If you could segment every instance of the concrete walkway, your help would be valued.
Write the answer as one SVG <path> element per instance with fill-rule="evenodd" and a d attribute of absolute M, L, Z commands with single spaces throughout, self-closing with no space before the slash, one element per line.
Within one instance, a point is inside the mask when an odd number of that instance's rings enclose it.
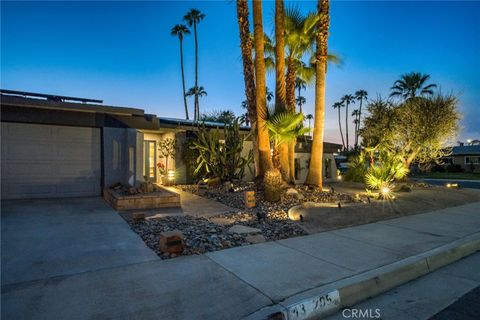
<path fill-rule="evenodd" d="M 59 318 L 85 319 L 90 318 L 141 319 L 239 319 L 249 316 L 254 319 L 270 313 L 271 306 L 280 304 L 287 305 L 309 297 L 320 288 L 428 251 L 448 244 L 480 238 L 480 202 L 428 213 L 301 237 L 214 252 L 199 256 L 190 256 L 167 260 L 153 259 L 136 263 L 127 263 L 96 270 L 65 273 L 57 276 L 46 273 L 44 278 L 30 281 L 14 277 L 15 272 L 10 268 L 4 269 L 3 250 L 11 251 L 13 232 L 2 234 L 2 319 L 42 319 Z M 82 251 L 76 251 L 76 245 L 82 237 L 73 237 L 70 254 L 81 259 Z M 26 218 L 5 228 L 15 228 L 19 233 L 24 226 L 18 224 L 30 224 Z M 21 214 L 22 209 L 12 204 L 6 209 L 8 217 L 14 215 L 13 210 Z M 37 272 L 39 266 L 30 264 L 25 272 Z M 42 212 L 43 208 L 38 206 L 29 213 Z M 25 254 L 16 245 L 18 256 Z M 26 247 L 31 245 L 26 238 L 23 243 Z M 5 225 L 2 216 L 2 232 Z"/>

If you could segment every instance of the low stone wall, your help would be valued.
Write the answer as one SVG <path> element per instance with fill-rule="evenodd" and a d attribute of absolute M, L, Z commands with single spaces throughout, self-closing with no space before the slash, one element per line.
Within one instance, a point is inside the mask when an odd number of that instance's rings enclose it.
<path fill-rule="evenodd" d="M 150 209 L 163 208 L 180 207 L 180 195 L 164 189 L 160 187 L 161 191 L 146 194 L 128 195 L 124 196 L 119 194 L 113 190 L 109 189 L 104 189 L 103 196 L 106 202 L 110 204 L 116 211 L 123 211 L 141 209 Z"/>

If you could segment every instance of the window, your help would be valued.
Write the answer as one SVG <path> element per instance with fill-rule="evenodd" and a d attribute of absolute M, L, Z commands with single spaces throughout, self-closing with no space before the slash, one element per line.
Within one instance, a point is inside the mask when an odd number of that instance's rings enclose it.
<path fill-rule="evenodd" d="M 149 180 L 156 181 L 156 141 L 144 141 L 144 162 L 145 160 L 144 169 L 144 176 L 146 176 Z"/>
<path fill-rule="evenodd" d="M 470 156 L 466 156 L 468 157 L 465 157 L 465 164 L 479 164 L 480 162 L 480 157 L 474 156 L 475 157 Z"/>

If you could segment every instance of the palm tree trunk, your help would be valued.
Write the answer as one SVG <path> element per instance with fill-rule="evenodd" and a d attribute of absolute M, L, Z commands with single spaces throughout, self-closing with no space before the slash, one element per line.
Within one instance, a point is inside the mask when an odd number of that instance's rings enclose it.
<path fill-rule="evenodd" d="M 296 70 L 294 62 L 292 58 L 288 56 L 287 60 L 287 64 L 286 85 L 286 96 L 287 110 L 291 112 L 295 112 L 296 107 L 295 94 L 295 86 Z"/>
<path fill-rule="evenodd" d="M 186 119 L 188 120 L 189 118 L 187 100 L 186 96 L 185 79 L 184 73 L 183 54 L 183 42 L 181 38 L 180 39 L 180 55 L 182 82 L 183 92 L 183 96 L 185 111 Z"/>
<path fill-rule="evenodd" d="M 298 93 L 299 105 L 299 112 L 302 113 L 302 103 L 300 99 L 301 93 L 301 88 L 299 85 L 298 89 Z"/>
<path fill-rule="evenodd" d="M 359 131 L 361 123 L 362 108 L 363 96 L 360 100 L 359 112 L 358 116 L 358 120 L 357 135 L 356 143 L 358 146 Z"/>
<path fill-rule="evenodd" d="M 341 107 L 338 107 L 338 116 L 339 128 L 341 136 L 343 148 L 345 149 L 345 143 L 342 129 L 341 120 Z"/>
<path fill-rule="evenodd" d="M 284 6 L 283 0 L 276 0 L 275 5 L 275 44 L 276 42 L 275 51 L 275 106 L 276 110 L 285 110 L 286 106 L 286 94 L 285 71 L 285 29 Z M 288 181 L 290 169 L 288 159 L 288 145 L 283 143 L 275 147 L 275 151 L 278 155 L 278 169 L 280 169 L 283 181 Z"/>
<path fill-rule="evenodd" d="M 196 23 L 195 21 L 193 25 L 194 27 L 194 31 L 195 51 L 195 87 L 198 89 L 198 47 L 197 32 Z M 195 112 L 194 119 L 195 121 L 199 120 L 199 107 L 198 90 L 196 91 L 194 98 L 194 102 L 195 108 L 194 106 Z"/>
<path fill-rule="evenodd" d="M 296 112 L 295 91 L 295 86 L 296 70 L 294 62 L 292 58 L 288 56 L 287 63 L 286 86 L 286 94 L 287 110 L 291 112 Z M 295 150 L 296 141 L 288 143 L 288 152 L 289 174 L 289 182 L 294 184 L 295 178 L 294 174 L 295 172 L 295 164 L 294 160 L 295 154 L 294 148 Z"/>
<path fill-rule="evenodd" d="M 261 0 L 253 0 L 254 39 L 255 45 L 255 68 L 256 90 L 257 125 L 257 131 L 259 155 L 259 172 L 257 177 L 263 177 L 266 171 L 270 170 L 272 167 L 272 163 L 270 147 L 269 134 L 268 130 L 266 127 L 266 117 L 267 113 L 266 104 L 266 98 L 265 94 L 266 90 L 265 67 L 264 54 L 264 36 L 262 16 L 262 4 Z"/>
<path fill-rule="evenodd" d="M 346 129 L 345 127 L 346 133 L 346 149 L 348 152 L 349 148 L 349 143 L 348 126 L 349 128 L 348 119 L 348 107 L 349 105 L 346 101 L 345 105 L 346 103 L 346 119 L 345 117 L 346 125 Z"/>
<path fill-rule="evenodd" d="M 318 0 L 317 8 L 320 19 L 318 26 L 318 31 L 316 37 L 316 62 L 315 66 L 316 72 L 315 97 L 315 113 L 314 130 L 309 170 L 305 184 L 312 185 L 323 188 L 323 147 L 324 129 L 325 107 L 325 88 L 327 57 L 328 34 L 329 24 L 329 0 Z"/>
<path fill-rule="evenodd" d="M 254 158 L 255 172 L 256 176 L 260 172 L 259 167 L 259 158 L 256 121 L 256 106 L 255 83 L 254 67 L 252 55 L 252 43 L 250 38 L 249 15 L 248 5 L 247 0 L 237 0 L 237 17 L 240 34 L 240 44 L 242 56 L 244 81 L 245 85 L 245 92 L 247 103 L 247 107 L 248 117 L 251 121 L 252 141 L 253 152 Z"/>

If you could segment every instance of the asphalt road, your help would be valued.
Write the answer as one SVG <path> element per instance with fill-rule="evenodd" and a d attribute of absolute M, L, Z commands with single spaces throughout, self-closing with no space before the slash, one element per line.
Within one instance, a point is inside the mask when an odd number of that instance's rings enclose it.
<path fill-rule="evenodd" d="M 480 319 L 480 286 L 479 286 L 463 296 L 458 300 L 440 312 L 429 319 L 430 320 L 470 320 L 476 320 Z"/>
<path fill-rule="evenodd" d="M 459 184 L 459 186 L 463 188 L 467 188 L 480 189 L 480 180 L 465 180 L 445 179 L 431 179 L 427 178 L 423 179 L 424 178 L 420 179 L 411 179 L 414 180 L 419 181 L 423 181 L 430 184 L 439 185 L 445 185 L 448 183 L 455 183 Z"/>

